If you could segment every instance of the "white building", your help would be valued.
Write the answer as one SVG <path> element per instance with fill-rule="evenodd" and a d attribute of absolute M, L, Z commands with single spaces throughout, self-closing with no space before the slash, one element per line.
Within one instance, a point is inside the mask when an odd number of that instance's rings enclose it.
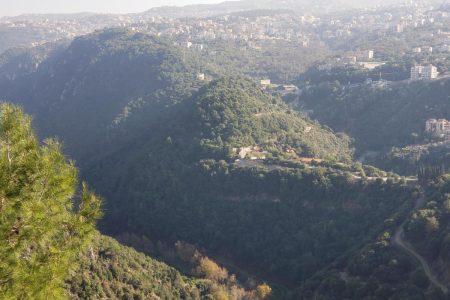
<path fill-rule="evenodd" d="M 431 65 L 426 66 L 418 65 L 412 67 L 411 70 L 410 80 L 431 79 L 435 79 L 437 78 L 439 74 L 436 67 L 430 64 Z"/>
<path fill-rule="evenodd" d="M 201 73 L 197 74 L 197 80 L 202 81 L 206 80 L 205 79 L 205 74 L 204 73 Z"/>
<path fill-rule="evenodd" d="M 261 86 L 266 87 L 270 86 L 271 84 L 271 80 L 269 79 L 265 79 L 260 81 Z"/>
<path fill-rule="evenodd" d="M 448 120 L 444 119 L 437 119 L 439 120 L 434 119 L 430 119 L 426 121 L 426 127 L 425 129 L 427 133 L 435 136 L 444 137 L 449 137 L 450 135 L 450 123 Z"/>
<path fill-rule="evenodd" d="M 357 56 L 357 60 L 359 61 L 363 61 L 372 60 L 374 57 L 374 51 L 372 50 L 364 50 L 362 51 L 358 51 Z"/>
<path fill-rule="evenodd" d="M 402 24 L 398 24 L 393 27 L 393 32 L 396 33 L 402 33 L 404 30 L 404 26 Z"/>

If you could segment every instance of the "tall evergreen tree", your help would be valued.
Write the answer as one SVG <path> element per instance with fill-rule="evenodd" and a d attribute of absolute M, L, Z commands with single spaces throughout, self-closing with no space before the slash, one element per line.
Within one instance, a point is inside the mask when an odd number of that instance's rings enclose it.
<path fill-rule="evenodd" d="M 101 215 L 101 200 L 90 192 L 85 184 L 78 188 L 77 170 L 72 162 L 68 162 L 62 153 L 60 144 L 53 140 L 46 140 L 41 147 L 33 131 L 30 118 L 23 113 L 21 109 L 9 104 L 0 104 L 0 299 L 58 299 L 65 298 L 63 283 L 74 263 L 76 256 L 82 252 L 95 229 L 95 222 Z"/>

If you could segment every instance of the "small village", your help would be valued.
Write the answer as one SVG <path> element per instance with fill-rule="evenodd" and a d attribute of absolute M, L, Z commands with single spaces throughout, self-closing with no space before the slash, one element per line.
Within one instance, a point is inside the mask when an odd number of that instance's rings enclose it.
<path fill-rule="evenodd" d="M 233 148 L 233 150 L 237 157 L 238 157 L 237 162 L 245 160 L 251 160 L 255 161 L 257 160 L 262 161 L 267 160 L 269 156 L 269 152 L 265 150 L 260 146 L 256 145 L 257 146 L 250 146 L 237 148 Z M 303 157 L 298 155 L 295 149 L 288 147 L 283 147 L 283 151 L 282 155 L 286 157 L 289 160 L 299 162 L 305 164 L 319 164 L 323 162 L 322 159 L 307 157 Z"/>

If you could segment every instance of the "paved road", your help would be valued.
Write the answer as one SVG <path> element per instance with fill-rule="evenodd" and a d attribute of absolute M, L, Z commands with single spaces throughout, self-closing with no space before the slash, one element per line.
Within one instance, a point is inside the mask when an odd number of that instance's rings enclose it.
<path fill-rule="evenodd" d="M 405 240 L 404 235 L 404 227 L 407 221 L 403 222 L 395 233 L 393 237 L 393 244 L 401 248 L 402 249 L 419 262 L 430 282 L 437 287 L 441 289 L 444 294 L 448 294 L 448 287 L 444 284 L 438 280 L 438 277 L 432 269 L 426 260 L 418 253 L 415 250 L 411 244 Z M 415 205 L 414 210 L 418 209 L 424 205 L 425 199 L 424 195 L 421 195 L 417 201 Z"/>

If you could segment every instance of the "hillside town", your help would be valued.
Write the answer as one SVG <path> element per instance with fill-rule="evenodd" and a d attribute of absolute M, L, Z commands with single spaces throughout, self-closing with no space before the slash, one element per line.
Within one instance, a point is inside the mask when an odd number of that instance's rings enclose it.
<path fill-rule="evenodd" d="M 444 5 L 435 7 L 425 1 L 407 1 L 399 7 L 378 7 L 357 11 L 336 13 L 332 15 L 322 14 L 299 14 L 290 10 L 268 11 L 258 11 L 243 13 L 237 13 L 198 18 L 178 18 L 147 12 L 136 14 L 114 15 L 102 15 L 84 14 L 55 17 L 26 16 L 0 19 L 0 31 L 7 38 L 6 34 L 13 35 L 19 46 L 33 46 L 60 39 L 67 39 L 107 27 L 124 27 L 136 32 L 141 32 L 169 39 L 176 45 L 197 51 L 214 51 L 214 44 L 218 41 L 227 41 L 237 45 L 240 50 L 264 51 L 268 44 L 292 44 L 299 48 L 318 47 L 325 44 L 336 52 L 332 64 L 357 64 L 370 68 L 381 66 L 388 57 L 388 53 L 378 45 L 374 44 L 373 48 L 345 49 L 344 44 L 346 40 L 361 37 L 368 39 L 404 36 L 414 33 L 418 37 L 417 42 L 408 49 L 397 49 L 397 52 L 420 56 L 427 54 L 450 52 L 450 34 L 448 27 L 450 20 L 450 6 Z M 35 40 L 20 39 L 22 35 L 28 36 L 35 35 Z"/>

